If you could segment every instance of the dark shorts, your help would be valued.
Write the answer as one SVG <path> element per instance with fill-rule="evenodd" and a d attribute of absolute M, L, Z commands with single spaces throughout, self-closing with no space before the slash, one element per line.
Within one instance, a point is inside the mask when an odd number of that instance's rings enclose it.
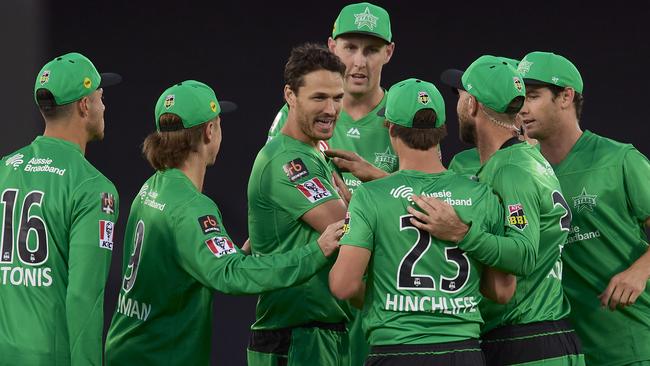
<path fill-rule="evenodd" d="M 320 365 L 349 366 L 349 342 L 347 329 L 344 323 L 329 323 L 313 322 L 299 326 L 272 330 L 252 330 L 247 352 L 248 366 Z"/>
<path fill-rule="evenodd" d="M 548 321 L 517 325 L 510 325 L 497 328 L 483 335 L 481 346 L 486 359 L 487 365 L 512 365 L 543 360 L 566 360 L 565 364 L 584 364 L 580 341 L 571 324 L 566 319 L 556 321 Z"/>
<path fill-rule="evenodd" d="M 413 345 L 400 345 L 372 346 L 368 357 L 365 364 L 367 366 L 418 366 L 441 365 L 456 365 L 461 366 L 472 365 L 485 365 L 485 360 L 480 347 L 478 340 L 468 340 L 464 341 L 433 344 Z"/>

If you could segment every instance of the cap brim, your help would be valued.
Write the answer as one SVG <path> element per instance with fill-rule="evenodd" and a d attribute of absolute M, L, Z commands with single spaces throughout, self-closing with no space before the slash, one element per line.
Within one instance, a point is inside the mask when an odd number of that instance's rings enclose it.
<path fill-rule="evenodd" d="M 220 111 L 220 113 L 228 113 L 236 110 L 237 109 L 237 105 L 235 103 L 228 101 L 219 101 Z"/>
<path fill-rule="evenodd" d="M 457 69 L 448 69 L 443 71 L 440 76 L 440 80 L 445 84 L 451 87 L 456 90 L 465 90 L 462 83 L 462 77 L 465 72 Z"/>
<path fill-rule="evenodd" d="M 349 35 L 354 34 L 360 34 L 372 36 L 386 42 L 386 44 L 390 44 L 391 42 L 377 33 L 365 31 L 361 31 L 355 30 L 356 31 L 351 31 L 340 33 L 336 35 L 335 39 L 341 36 Z"/>
<path fill-rule="evenodd" d="M 542 86 L 555 85 L 550 83 L 534 79 L 532 79 L 524 78 L 523 80 L 525 85 L 538 85 Z"/>
<path fill-rule="evenodd" d="M 381 108 L 381 109 L 377 111 L 377 116 L 384 117 L 385 117 L 385 114 L 386 108 L 385 107 Z"/>
<path fill-rule="evenodd" d="M 103 88 L 104 87 L 112 86 L 121 83 L 122 79 L 121 75 L 120 75 L 116 73 L 101 73 L 100 76 L 101 77 L 101 81 L 99 87 Z"/>

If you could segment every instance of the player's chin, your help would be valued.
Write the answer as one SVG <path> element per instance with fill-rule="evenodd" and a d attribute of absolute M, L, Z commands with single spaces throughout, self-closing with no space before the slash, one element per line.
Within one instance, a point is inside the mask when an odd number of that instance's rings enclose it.
<path fill-rule="evenodd" d="M 326 141 L 330 139 L 333 135 L 333 128 L 332 128 L 328 130 L 319 130 L 313 131 L 313 138 L 318 140 L 322 140 Z"/>

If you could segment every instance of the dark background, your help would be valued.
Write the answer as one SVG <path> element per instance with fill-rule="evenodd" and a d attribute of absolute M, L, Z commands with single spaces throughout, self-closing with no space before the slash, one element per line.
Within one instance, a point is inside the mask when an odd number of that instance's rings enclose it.
<path fill-rule="evenodd" d="M 101 72 L 113 71 L 123 74 L 123 84 L 105 90 L 106 130 L 104 142 L 89 144 L 86 157 L 116 185 L 122 202 L 112 266 L 105 299 L 105 322 L 108 326 L 116 304 L 122 258 L 122 239 L 131 200 L 152 171 L 139 152 L 144 137 L 154 129 L 153 111 L 155 102 L 165 88 L 184 79 L 200 79 L 213 87 L 219 99 L 236 101 L 240 110 L 223 118 L 224 139 L 216 165 L 207 171 L 205 191 L 220 207 L 228 231 L 239 244 L 247 238 L 246 185 L 254 157 L 266 139 L 266 131 L 282 103 L 283 67 L 292 46 L 306 41 L 325 42 L 340 8 L 350 2 L 209 2 L 83 1 L 5 0 L 0 5 L 0 70 L 3 131 L 0 135 L 0 156 L 28 143 L 44 129 L 32 98 L 34 78 L 44 63 L 61 54 L 77 50 L 90 58 Z M 618 2 L 596 7 L 589 2 L 566 1 L 556 2 L 380 1 L 391 15 L 396 50 L 393 59 L 384 69 L 382 83 L 384 87 L 411 76 L 439 83 L 438 76 L 447 67 L 464 68 L 483 53 L 518 58 L 533 50 L 554 51 L 575 62 L 585 81 L 582 127 L 614 139 L 634 144 L 644 155 L 650 155 L 647 112 L 649 76 L 647 64 L 649 52 L 648 9 Z M 254 320 L 255 297 L 235 297 L 216 294 L 214 309 L 213 365 L 244 365 L 249 326 Z M 453 155 L 466 147 L 457 141 L 456 98 L 445 88 L 441 88 L 447 102 L 449 136 L 442 144 L 444 164 L 448 164 Z"/>

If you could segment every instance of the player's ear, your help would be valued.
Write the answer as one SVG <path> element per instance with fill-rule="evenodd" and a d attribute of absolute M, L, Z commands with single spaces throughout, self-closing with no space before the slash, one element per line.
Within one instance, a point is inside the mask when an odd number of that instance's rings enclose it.
<path fill-rule="evenodd" d="M 329 50 L 333 53 L 334 53 L 336 46 L 336 41 L 331 37 L 329 37 L 327 43 Z"/>
<path fill-rule="evenodd" d="M 89 114 L 89 107 L 90 100 L 88 96 L 86 96 L 75 102 L 76 108 L 77 113 L 83 118 L 87 117 Z"/>
<path fill-rule="evenodd" d="M 296 95 L 295 93 L 287 83 L 284 88 L 284 96 L 286 103 L 290 106 L 288 107 L 292 108 L 295 106 L 296 102 Z"/>
<path fill-rule="evenodd" d="M 393 41 L 386 46 L 386 57 L 385 64 L 389 62 L 394 52 L 395 47 L 395 43 Z"/>
<path fill-rule="evenodd" d="M 209 143 L 215 138 L 215 120 L 212 120 L 207 122 L 203 125 L 203 129 L 204 143 L 208 144 Z"/>
<path fill-rule="evenodd" d="M 468 111 L 470 116 L 474 117 L 478 114 L 479 108 L 479 103 L 476 99 L 475 97 L 470 94 L 467 101 L 468 105 Z"/>
<path fill-rule="evenodd" d="M 560 101 L 562 109 L 564 109 L 568 108 L 573 105 L 573 101 L 575 97 L 575 91 L 573 88 L 567 87 L 560 93 L 559 97 L 561 98 Z"/>

